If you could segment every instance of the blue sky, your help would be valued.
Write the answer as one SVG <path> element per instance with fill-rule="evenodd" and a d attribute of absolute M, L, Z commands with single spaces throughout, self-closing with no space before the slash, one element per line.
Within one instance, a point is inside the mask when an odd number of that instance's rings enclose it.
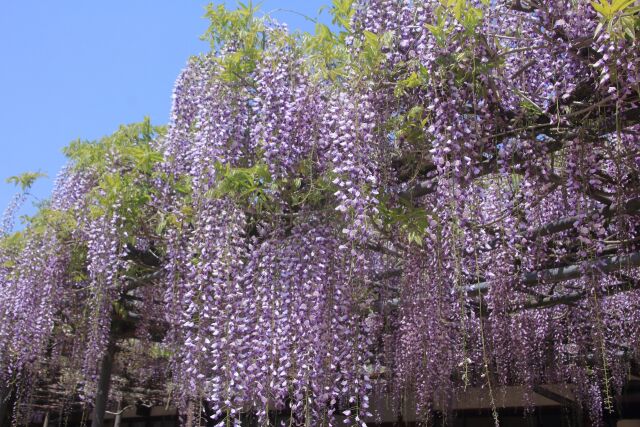
<path fill-rule="evenodd" d="M 0 11 L 0 214 L 16 191 L 15 186 L 4 183 L 5 178 L 27 171 L 41 171 L 49 175 L 34 186 L 32 193 L 38 198 L 47 198 L 51 191 L 53 180 L 65 161 L 61 148 L 77 138 L 93 140 L 112 132 L 121 124 L 139 121 L 147 114 L 154 124 L 164 124 L 168 120 L 174 81 L 190 55 L 206 52 L 209 45 L 198 38 L 207 29 L 207 21 L 202 18 L 207 1 L 149 0 L 114 0 L 103 2 L 81 0 L 39 1 L 2 0 Z M 313 31 L 313 24 L 297 14 L 281 10 L 286 8 L 315 18 L 321 6 L 330 0 L 264 0 L 260 10 L 267 12 L 293 29 Z M 34 212 L 31 199 L 20 214 Z M 321 20 L 326 23 L 330 20 L 325 10 Z M 227 6 L 234 6 L 236 2 L 226 1 Z"/>

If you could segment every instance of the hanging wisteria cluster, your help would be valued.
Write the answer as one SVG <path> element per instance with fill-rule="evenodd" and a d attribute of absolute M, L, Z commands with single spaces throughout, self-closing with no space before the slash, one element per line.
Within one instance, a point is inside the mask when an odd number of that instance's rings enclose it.
<path fill-rule="evenodd" d="M 273 425 L 279 415 L 291 425 L 363 425 L 375 416 L 369 397 L 385 393 L 398 409 L 410 402 L 422 421 L 450 408 L 469 386 L 486 389 L 497 425 L 501 421 L 496 402 L 498 390 L 509 385 L 521 386 L 530 399 L 537 385 L 563 384 L 596 425 L 620 393 L 640 349 L 640 54 L 638 9 L 629 1 L 590 1 L 342 0 L 333 2 L 334 32 L 318 23 L 315 35 L 296 35 L 245 6 L 235 11 L 209 6 L 211 53 L 191 60 L 177 80 L 168 129 L 131 125 L 96 143 L 76 142 L 67 151 L 71 163 L 61 174 L 53 197 L 21 232 L 10 234 L 11 212 L 0 229 L 0 396 L 15 403 L 17 414 L 43 376 L 90 402 L 101 397 L 106 361 L 123 354 L 148 368 L 132 372 L 122 364 L 112 395 L 124 396 L 133 386 L 164 390 L 190 424 L 238 425 L 250 414 L 262 425 Z"/>

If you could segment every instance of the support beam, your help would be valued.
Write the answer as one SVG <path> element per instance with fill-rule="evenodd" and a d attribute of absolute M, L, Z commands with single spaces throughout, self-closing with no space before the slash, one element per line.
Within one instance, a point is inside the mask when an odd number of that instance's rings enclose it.
<path fill-rule="evenodd" d="M 592 199 L 601 203 L 606 206 L 609 206 L 612 202 L 612 195 L 605 192 L 596 188 L 592 184 L 588 184 L 583 188 L 579 190 L 585 194 Z M 549 180 L 553 183 L 560 186 L 567 184 L 565 179 L 554 173 L 549 174 Z"/>
<path fill-rule="evenodd" d="M 401 199 L 412 200 L 435 192 L 438 186 L 436 177 L 430 179 L 418 182 L 400 194 Z M 589 197 L 607 206 L 612 203 L 611 196 L 589 184 L 584 188 L 580 190 Z M 479 178 L 499 171 L 499 166 L 495 158 L 481 162 L 478 166 L 481 172 L 474 178 Z M 566 180 L 556 174 L 552 174 L 546 177 L 551 182 L 557 185 L 564 185 Z M 524 160 L 517 157 L 513 160 L 513 165 L 522 163 Z M 557 149 L 552 150 L 557 152 Z M 518 172 L 523 173 L 524 171 Z"/>
<path fill-rule="evenodd" d="M 94 407 L 92 417 L 91 427 L 104 427 L 104 420 L 111 382 L 111 377 L 114 359 L 116 351 L 116 347 L 112 334 L 107 349 L 100 363 L 100 368 L 96 394 Z"/>
<path fill-rule="evenodd" d="M 562 218 L 548 223 L 536 229 L 527 235 L 528 239 L 532 240 L 538 237 L 546 236 L 571 229 L 574 223 L 581 220 L 581 216 L 576 215 Z M 606 218 L 611 218 L 617 215 L 631 215 L 640 212 L 640 197 L 635 197 L 624 203 L 621 207 L 611 206 L 606 206 L 600 210 L 599 214 Z M 377 281 L 400 276 L 404 273 L 401 268 L 396 268 L 378 273 L 373 279 Z"/>
<path fill-rule="evenodd" d="M 611 273 L 628 268 L 640 267 L 640 252 L 636 252 L 631 254 L 617 255 L 604 257 L 578 264 L 544 270 L 536 271 L 523 274 L 518 280 L 519 284 L 530 287 L 538 285 L 543 283 L 548 284 L 558 283 L 579 278 L 588 273 Z M 487 292 L 491 286 L 491 282 L 487 281 L 467 286 L 465 290 L 468 295 L 473 296 L 479 293 L 483 294 Z"/>
<path fill-rule="evenodd" d="M 534 393 L 538 394 L 546 398 L 554 401 L 565 407 L 573 408 L 577 406 L 576 402 L 573 400 L 542 386 L 534 386 L 533 389 Z"/>
<path fill-rule="evenodd" d="M 579 301 L 589 296 L 590 293 L 586 290 L 579 291 L 573 292 L 567 294 L 547 296 L 537 301 L 532 301 L 524 305 L 523 309 L 537 309 L 550 307 L 558 305 L 567 304 Z M 599 295 L 606 296 L 629 291 L 640 289 L 640 281 L 635 280 L 633 281 L 625 281 L 617 282 L 608 286 L 603 290 L 597 293 Z"/>
<path fill-rule="evenodd" d="M 138 277 L 131 277 L 125 276 L 124 279 L 126 280 L 125 293 L 129 292 L 149 284 L 153 281 L 157 279 L 162 277 L 165 273 L 163 269 L 158 269 L 148 274 Z"/>
<path fill-rule="evenodd" d="M 620 120 L 625 124 L 624 128 L 640 123 L 640 107 L 635 107 L 621 112 L 613 117 L 609 117 L 601 123 L 595 131 L 600 135 L 605 135 L 616 130 Z M 437 188 L 437 180 L 433 178 L 424 181 L 420 181 L 402 193 L 401 192 L 400 197 L 407 200 L 411 200 L 425 195 L 434 193 Z M 609 195 L 591 186 L 582 190 L 590 197 L 606 205 L 611 203 Z M 484 176 L 498 171 L 498 165 L 494 158 L 476 165 L 480 170 L 478 177 Z M 553 141 L 548 148 L 547 154 L 560 150 L 564 144 Z M 523 159 L 518 156 L 513 159 L 513 164 L 523 163 Z M 562 182 L 560 177 L 555 176 L 551 179 L 556 182 Z M 548 125 L 544 123 L 538 126 L 539 130 Z M 509 132 L 509 136 L 515 136 L 515 133 Z M 580 124 L 576 124 L 574 127 L 578 128 Z"/>
<path fill-rule="evenodd" d="M 136 261 L 146 266 L 151 267 L 159 267 L 162 260 L 151 250 L 142 251 L 136 248 L 132 245 L 127 245 L 126 248 L 127 254 L 125 258 Z"/>
<path fill-rule="evenodd" d="M 628 268 L 633 268 L 640 267 L 640 252 L 635 252 L 630 254 L 616 255 L 603 257 L 577 264 L 525 273 L 519 278 L 519 283 L 527 287 L 532 287 L 543 283 L 548 284 L 558 283 L 579 278 L 588 273 L 611 273 Z M 474 296 L 479 293 L 483 294 L 487 292 L 491 286 L 492 281 L 484 281 L 466 286 L 465 291 L 470 296 Z M 401 276 L 404 271 L 401 269 L 392 269 L 378 274 L 375 279 L 379 280 Z"/>
<path fill-rule="evenodd" d="M 533 391 L 537 394 L 546 398 L 557 402 L 561 405 L 570 410 L 573 421 L 570 425 L 575 425 L 579 427 L 583 426 L 583 413 L 581 405 L 575 401 L 551 390 L 543 386 L 538 385 L 533 387 Z"/>
<path fill-rule="evenodd" d="M 380 272 L 374 276 L 373 280 L 376 281 L 384 280 L 389 279 L 394 277 L 398 277 L 402 276 L 403 272 L 404 271 L 400 268 L 396 268 L 398 269 L 392 269 Z"/>
<path fill-rule="evenodd" d="M 568 216 L 546 224 L 533 231 L 528 237 L 532 239 L 553 234 L 558 232 L 565 231 L 572 228 L 574 223 L 581 220 L 582 216 Z M 617 215 L 628 215 L 636 213 L 640 210 L 640 196 L 629 200 L 620 207 L 615 207 L 607 206 L 599 212 L 604 218 L 610 218 Z"/>
<path fill-rule="evenodd" d="M 523 305 L 510 310 L 510 313 L 516 313 L 524 310 L 541 309 L 553 307 L 558 305 L 569 304 L 582 300 L 588 297 L 592 294 L 586 290 L 582 290 L 564 294 L 552 295 L 528 302 Z M 602 296 L 608 296 L 616 294 L 640 289 L 640 280 L 623 280 L 607 286 L 604 290 L 597 291 L 597 295 Z M 396 310 L 400 303 L 400 298 L 394 298 L 377 305 L 379 311 L 381 312 L 386 309 L 391 310 Z M 481 312 L 476 305 L 475 310 L 480 316 L 487 317 L 492 312 L 483 305 Z"/>

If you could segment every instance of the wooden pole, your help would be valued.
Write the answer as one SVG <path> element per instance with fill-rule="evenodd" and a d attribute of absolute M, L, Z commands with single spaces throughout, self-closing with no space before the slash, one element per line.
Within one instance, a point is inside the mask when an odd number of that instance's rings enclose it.
<path fill-rule="evenodd" d="M 2 393 L 0 393 L 0 426 L 9 425 L 12 417 L 12 410 L 14 398 L 14 390 L 11 386 L 6 388 L 4 388 Z"/>
<path fill-rule="evenodd" d="M 43 427 L 48 427 L 49 423 L 49 414 L 48 410 L 45 414 L 45 417 L 43 423 Z"/>
<path fill-rule="evenodd" d="M 10 392 L 7 392 L 6 395 L 2 394 L 0 394 L 0 426 L 5 425 L 5 418 L 7 418 L 8 401 L 10 400 L 9 397 Z"/>
<path fill-rule="evenodd" d="M 106 351 L 101 361 L 94 408 L 93 410 L 91 427 L 104 427 L 104 420 L 109 393 L 113 363 L 116 350 L 116 346 L 112 336 Z"/>
<path fill-rule="evenodd" d="M 121 400 L 119 401 L 118 402 L 118 407 L 116 413 L 113 427 L 120 427 L 123 409 L 121 409 L 122 404 Z"/>

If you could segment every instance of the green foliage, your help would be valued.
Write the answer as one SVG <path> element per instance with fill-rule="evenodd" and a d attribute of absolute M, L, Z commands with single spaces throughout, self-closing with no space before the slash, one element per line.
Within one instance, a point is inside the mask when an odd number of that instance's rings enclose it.
<path fill-rule="evenodd" d="M 40 202 L 36 214 L 22 217 L 26 227 L 20 232 L 5 236 L 0 240 L 1 250 L 7 254 L 20 254 L 27 241 L 37 241 L 54 236 L 70 248 L 68 274 L 74 282 L 83 282 L 87 280 L 87 248 L 84 242 L 77 240 L 76 230 L 85 226 L 86 213 L 78 210 L 89 209 L 89 219 L 117 214 L 121 223 L 121 244 L 132 243 L 136 236 L 150 236 L 160 214 L 148 204 L 152 196 L 158 189 L 154 182 L 162 177 L 157 166 L 164 158 L 156 148 L 156 139 L 165 133 L 164 127 L 153 127 L 147 117 L 143 122 L 120 127 L 116 132 L 97 141 L 73 141 L 64 151 L 69 159 L 70 173 L 81 173 L 90 185 L 83 204 L 64 210 L 54 208 L 49 201 Z M 28 188 L 40 174 L 30 173 L 15 178 L 11 181 Z"/>
<path fill-rule="evenodd" d="M 392 41 L 392 34 L 389 32 L 378 34 L 365 30 L 363 33 L 364 39 L 362 45 L 361 57 L 364 66 L 371 72 L 379 71 L 379 67 L 385 56 L 382 48 L 389 47 Z"/>
<path fill-rule="evenodd" d="M 267 166 L 263 163 L 259 163 L 251 167 L 232 167 L 228 164 L 224 164 L 217 162 L 215 166 L 218 178 L 217 182 L 217 186 L 208 191 L 207 196 L 215 198 L 231 197 L 244 205 L 253 207 L 258 212 L 262 211 L 270 202 L 269 192 L 273 190 L 273 181 Z"/>
<path fill-rule="evenodd" d="M 94 186 L 89 196 L 91 213 L 95 217 L 107 215 L 116 209 L 121 217 L 133 224 L 142 216 L 153 191 L 156 191 L 151 181 L 156 174 L 155 167 L 163 158 L 162 154 L 155 149 L 153 143 L 157 137 L 164 134 L 165 128 L 152 126 L 147 117 L 143 122 L 120 127 L 115 133 L 94 142 L 76 140 L 65 149 L 65 153 L 69 158 L 73 169 L 90 173 L 94 180 Z"/>
<path fill-rule="evenodd" d="M 615 38 L 621 38 L 626 36 L 632 40 L 636 40 L 636 33 L 640 27 L 640 18 L 637 16 L 640 11 L 640 6 L 635 6 L 635 0 L 613 0 L 610 2 L 606 0 L 591 1 L 592 6 L 598 13 L 602 19 L 601 23 L 597 26 L 595 33 L 596 37 L 601 31 L 605 30 Z"/>
<path fill-rule="evenodd" d="M 442 14 L 437 14 L 436 22 L 433 24 L 425 24 L 426 28 L 431 32 L 435 39 L 438 46 L 441 47 L 445 47 L 450 34 L 452 31 L 452 29 L 446 26 L 446 22 L 443 18 Z"/>
<path fill-rule="evenodd" d="M 223 4 L 219 5 L 209 4 L 206 8 L 206 12 L 205 17 L 210 20 L 210 25 L 206 32 L 201 38 L 210 41 L 212 49 L 218 51 L 222 49 L 229 43 L 233 42 L 235 37 L 243 33 L 249 33 L 253 32 L 257 29 L 263 29 L 259 22 L 255 19 L 255 14 L 259 10 L 259 6 L 253 6 L 250 1 L 247 5 L 239 1 L 237 10 L 228 10 Z M 255 42 L 254 35 L 244 34 L 250 37 L 246 40 L 234 40 L 241 45 L 243 41 L 249 41 L 247 48 L 253 47 Z"/>
<path fill-rule="evenodd" d="M 170 347 L 164 344 L 160 343 L 150 343 L 148 350 L 148 355 L 153 359 L 169 359 L 173 353 Z"/>
<path fill-rule="evenodd" d="M 240 3 L 236 10 L 229 10 L 223 5 L 208 4 L 205 17 L 209 19 L 210 25 L 202 38 L 209 41 L 214 52 L 224 52 L 223 56 L 216 56 L 215 60 L 220 64 L 222 70 L 221 77 L 227 81 L 242 81 L 246 83 L 246 80 L 255 69 L 262 55 L 266 36 L 264 18 L 257 19 L 255 15 L 260 6 L 253 6 L 251 2 L 247 4 Z"/>
<path fill-rule="evenodd" d="M 297 178 L 288 181 L 280 184 L 281 191 L 286 194 L 292 206 L 297 207 L 302 206 L 313 207 L 320 210 L 329 209 L 333 214 L 333 208 L 328 203 L 332 198 L 337 189 L 337 185 L 333 182 L 337 175 L 335 173 L 328 171 L 320 175 L 314 172 L 314 164 L 311 159 L 307 159 L 299 165 Z"/>
<path fill-rule="evenodd" d="M 60 241 L 71 242 L 72 254 L 69 264 L 69 269 L 71 277 L 78 281 L 82 279 L 86 266 L 86 248 L 71 241 L 72 233 L 77 229 L 78 223 L 75 213 L 71 211 L 56 210 L 49 207 L 48 202 L 43 202 L 36 213 L 31 216 L 24 215 L 21 219 L 26 226 L 23 230 L 1 237 L 0 242 L 0 250 L 8 257 L 4 267 L 12 267 L 14 263 L 12 259 L 20 256 L 26 246 L 27 242 L 40 242 L 46 236 L 52 237 L 53 235 Z"/>
<path fill-rule="evenodd" d="M 26 244 L 26 240 L 24 232 L 19 231 L 6 235 L 2 236 L 0 239 L 0 250 L 5 256 L 5 260 L 0 266 L 7 268 L 11 268 L 15 263 L 13 259 L 21 254 Z"/>
<path fill-rule="evenodd" d="M 33 216 L 23 216 L 22 219 L 24 223 L 28 225 L 28 233 L 41 234 L 48 230 L 55 230 L 61 239 L 68 237 L 77 227 L 77 220 L 74 216 L 73 212 L 68 211 L 56 210 L 49 207 L 48 203 L 43 203 L 38 210 Z"/>
<path fill-rule="evenodd" d="M 425 132 L 425 127 L 429 119 L 427 112 L 424 107 L 420 105 L 413 106 L 406 114 L 400 115 L 396 117 L 392 125 L 398 137 L 403 139 L 412 145 L 417 148 L 423 147 L 426 142 L 427 136 Z"/>
<path fill-rule="evenodd" d="M 466 35 L 473 36 L 476 28 L 481 22 L 483 18 L 482 10 L 473 6 L 466 0 L 440 0 L 441 5 L 435 9 L 436 21 L 432 24 L 427 24 L 426 27 L 434 36 L 439 47 L 445 47 L 454 29 L 449 23 L 452 18 L 464 27 Z"/>
<path fill-rule="evenodd" d="M 517 90 L 513 90 L 521 97 L 520 106 L 525 115 L 525 118 L 530 122 L 536 120 L 543 112 L 542 108 L 534 102 L 528 97 L 523 93 Z"/>
<path fill-rule="evenodd" d="M 86 268 L 87 264 L 87 255 L 88 251 L 87 247 L 83 244 L 77 244 L 73 246 L 71 253 L 71 258 L 69 262 L 68 268 L 69 274 L 73 281 L 78 282 L 83 282 L 88 280 L 88 276 Z"/>
<path fill-rule="evenodd" d="M 409 243 L 414 243 L 419 246 L 423 246 L 423 240 L 430 223 L 433 219 L 425 209 L 407 204 L 402 204 L 396 207 L 389 208 L 386 203 L 381 203 L 379 208 L 380 214 L 380 225 L 386 228 L 397 228 L 400 232 L 404 233 Z"/>
<path fill-rule="evenodd" d="M 47 175 L 39 171 L 37 172 L 26 172 L 19 175 L 9 177 L 6 180 L 7 183 L 11 183 L 15 185 L 20 187 L 21 191 L 25 192 L 30 189 L 37 179 L 44 177 Z"/>
<path fill-rule="evenodd" d="M 409 90 L 424 86 L 429 82 L 429 75 L 427 69 L 422 64 L 417 64 L 419 70 L 410 72 L 408 76 L 403 79 L 398 80 L 394 89 L 394 93 L 397 98 L 405 94 L 407 90 Z"/>
<path fill-rule="evenodd" d="M 332 0 L 332 4 L 330 12 L 333 17 L 332 23 L 335 25 L 340 25 L 347 32 L 351 32 L 351 20 L 355 12 L 354 7 L 353 9 L 354 0 Z"/>
<path fill-rule="evenodd" d="M 128 315 L 128 311 L 126 306 L 123 302 L 118 300 L 114 300 L 112 303 L 113 311 L 116 316 L 123 319 L 126 319 Z"/>
<path fill-rule="evenodd" d="M 337 187 L 331 182 L 335 177 L 330 173 L 323 175 L 315 175 L 313 171 L 313 162 L 310 158 L 300 162 L 296 175 L 285 179 L 273 179 L 267 166 L 263 163 L 258 163 L 250 167 L 232 167 L 228 164 L 216 163 L 217 184 L 205 194 L 211 198 L 231 198 L 253 215 L 263 215 L 284 214 L 280 205 L 273 196 L 277 193 L 279 199 L 286 200 L 286 205 L 295 210 L 300 206 L 312 206 L 322 209 L 328 207 L 327 200 L 331 198 Z M 170 217 L 165 221 L 171 221 Z"/>
<path fill-rule="evenodd" d="M 320 77 L 334 82 L 346 77 L 346 67 L 351 59 L 346 43 L 346 37 L 354 33 L 351 27 L 351 20 L 355 11 L 353 7 L 354 0 L 333 0 L 329 10 L 332 17 L 332 23 L 338 27 L 337 31 L 332 31 L 327 25 L 316 22 L 315 35 L 305 34 L 303 41 L 304 52 L 307 57 L 309 66 L 319 73 Z M 319 10 L 325 10 L 326 6 Z"/>
<path fill-rule="evenodd" d="M 348 53 L 342 39 L 332 32 L 330 28 L 321 23 L 316 23 L 314 36 L 307 34 L 303 41 L 304 52 L 307 56 L 308 60 L 308 66 L 314 71 L 323 79 L 327 79 L 331 81 L 335 81 L 345 76 L 345 68 L 348 58 Z"/>
<path fill-rule="evenodd" d="M 63 150 L 65 154 L 70 160 L 73 168 L 80 170 L 93 170 L 99 175 L 105 173 L 107 168 L 112 168 L 112 162 L 117 160 L 119 166 L 135 168 L 143 171 L 150 172 L 150 167 L 162 159 L 162 154 L 153 150 L 151 143 L 159 136 L 163 135 L 167 131 L 161 126 L 152 126 L 147 116 L 143 122 L 122 126 L 113 134 L 94 142 L 78 140 L 74 141 Z"/>
<path fill-rule="evenodd" d="M 378 34 L 365 30 L 355 36 L 353 42 L 353 50 L 359 53 L 355 55 L 350 55 L 342 40 L 334 37 L 334 39 L 340 47 L 337 51 L 345 55 L 342 61 L 340 69 L 341 71 L 347 68 L 347 64 L 352 69 L 357 69 L 360 75 L 359 79 L 378 74 L 382 71 L 381 66 L 386 57 L 384 51 L 385 49 L 390 47 L 393 41 L 393 34 L 389 32 Z"/>
<path fill-rule="evenodd" d="M 440 4 L 435 10 L 435 21 L 425 27 L 432 33 L 439 47 L 444 48 L 453 43 L 459 44 L 462 48 L 450 53 L 448 49 L 435 61 L 439 66 L 438 71 L 432 73 L 431 79 L 450 81 L 450 73 L 454 76 L 457 85 L 474 84 L 479 93 L 486 89 L 477 83 L 477 76 L 491 73 L 493 69 L 500 67 L 504 62 L 504 58 L 497 55 L 483 57 L 481 61 L 477 57 L 477 46 L 485 46 L 487 51 L 492 52 L 485 37 L 476 30 L 485 18 L 481 7 L 476 7 L 466 0 L 440 0 Z M 488 7 L 488 0 L 483 0 L 482 4 Z M 465 31 L 458 31 L 460 25 Z"/>
<path fill-rule="evenodd" d="M 268 17 L 255 17 L 259 7 L 250 4 L 239 3 L 239 8 L 230 11 L 223 5 L 208 5 L 206 15 L 211 23 L 202 38 L 209 41 L 213 52 L 217 54 L 213 58 L 220 66 L 220 79 L 229 82 L 236 82 L 248 87 L 254 86 L 252 75 L 263 56 L 267 37 L 266 24 Z M 330 12 L 333 18 L 333 24 L 339 26 L 339 30 L 334 32 L 324 24 L 316 22 L 315 34 L 292 35 L 274 30 L 269 31 L 268 35 L 275 44 L 285 44 L 294 50 L 298 50 L 306 56 L 305 66 L 322 79 L 337 81 L 345 77 L 345 69 L 350 60 L 345 41 L 347 36 L 352 34 L 351 21 L 354 13 L 353 0 L 333 0 Z M 384 59 L 383 48 L 391 42 L 392 37 L 390 33 L 380 35 L 365 31 L 355 41 L 360 54 L 355 60 L 355 66 L 365 72 L 374 73 L 378 71 L 380 63 Z"/>

